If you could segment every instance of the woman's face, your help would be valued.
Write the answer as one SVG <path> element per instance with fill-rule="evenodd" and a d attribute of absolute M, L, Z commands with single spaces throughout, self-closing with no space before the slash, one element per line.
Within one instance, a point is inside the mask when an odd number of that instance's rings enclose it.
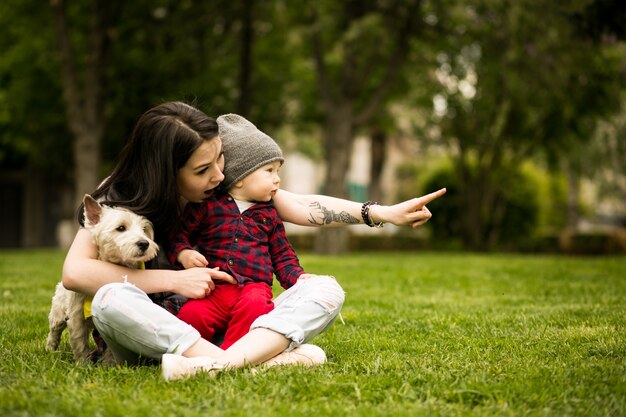
<path fill-rule="evenodd" d="M 223 172 L 224 162 L 222 147 L 222 143 L 220 137 L 215 137 L 209 140 L 206 140 L 196 149 L 183 167 L 178 170 L 177 180 L 178 192 L 182 198 L 189 202 L 200 202 L 211 196 L 214 190 L 224 178 Z"/>

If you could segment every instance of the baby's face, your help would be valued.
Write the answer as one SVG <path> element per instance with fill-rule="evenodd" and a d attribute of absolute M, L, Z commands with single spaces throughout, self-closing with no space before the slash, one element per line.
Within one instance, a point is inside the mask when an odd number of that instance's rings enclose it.
<path fill-rule="evenodd" d="M 279 171 L 282 164 L 279 160 L 267 164 L 257 169 L 237 183 L 228 191 L 235 199 L 252 202 L 265 202 L 270 201 L 279 189 L 280 183 Z"/>

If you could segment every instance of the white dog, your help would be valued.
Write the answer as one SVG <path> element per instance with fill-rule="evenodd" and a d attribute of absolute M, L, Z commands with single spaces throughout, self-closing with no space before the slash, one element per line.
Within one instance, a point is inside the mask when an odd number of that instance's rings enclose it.
<path fill-rule="evenodd" d="M 123 208 L 101 205 L 89 195 L 85 195 L 83 200 L 84 206 L 84 226 L 92 233 L 94 241 L 98 249 L 98 259 L 136 269 L 141 267 L 143 263 L 155 257 L 159 248 L 154 241 L 154 234 L 152 224 L 145 218 Z M 75 360 L 84 362 L 88 360 L 89 346 L 89 336 L 94 327 L 91 317 L 86 318 L 84 309 L 85 295 L 65 289 L 62 283 L 58 283 L 53 297 L 49 318 L 50 329 L 46 346 L 47 350 L 52 351 L 58 348 L 63 330 L 67 327 L 69 332 L 69 342 L 73 352 Z"/>

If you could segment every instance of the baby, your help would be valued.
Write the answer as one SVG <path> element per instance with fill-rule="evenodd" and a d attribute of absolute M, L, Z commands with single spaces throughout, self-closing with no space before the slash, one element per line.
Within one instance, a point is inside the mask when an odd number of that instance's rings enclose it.
<path fill-rule="evenodd" d="M 250 122 L 237 114 L 226 114 L 217 119 L 225 157 L 224 179 L 219 190 L 215 195 L 201 203 L 188 203 L 172 238 L 168 253 L 171 263 L 178 262 L 186 268 L 201 266 L 217 267 L 233 276 L 239 285 L 217 282 L 214 290 L 204 299 L 190 300 L 181 309 L 177 317 L 196 328 L 206 340 L 213 340 L 214 336 L 225 331 L 222 349 L 226 349 L 248 332 L 255 319 L 273 309 L 271 284 L 275 275 L 283 288 L 290 288 L 300 279 L 307 276 L 286 236 L 283 223 L 273 205 L 272 199 L 280 185 L 279 170 L 284 161 L 281 149 L 272 138 L 259 130 Z"/>

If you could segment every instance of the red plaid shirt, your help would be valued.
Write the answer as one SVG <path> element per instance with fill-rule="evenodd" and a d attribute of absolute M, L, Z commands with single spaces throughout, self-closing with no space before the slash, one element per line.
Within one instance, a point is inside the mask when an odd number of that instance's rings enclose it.
<path fill-rule="evenodd" d="M 218 267 L 223 271 L 230 273 L 241 285 L 250 282 L 266 282 L 271 287 L 274 273 L 283 288 L 288 288 L 295 284 L 299 276 L 304 272 L 294 251 L 286 236 L 283 223 L 274 207 L 272 202 L 264 202 L 256 203 L 241 214 L 235 201 L 227 193 L 213 197 L 202 203 L 188 203 L 170 240 L 168 248 L 168 255 L 172 263 L 176 263 L 176 256 L 184 249 L 196 249 L 206 257 L 210 267 Z"/>

